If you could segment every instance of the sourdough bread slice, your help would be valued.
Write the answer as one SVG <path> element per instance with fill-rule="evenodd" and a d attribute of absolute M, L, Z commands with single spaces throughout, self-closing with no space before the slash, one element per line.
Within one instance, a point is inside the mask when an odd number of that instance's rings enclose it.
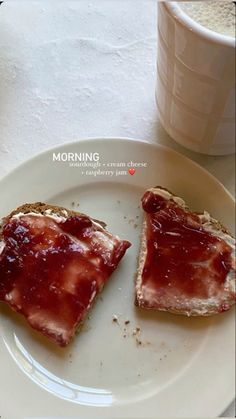
<path fill-rule="evenodd" d="M 164 311 L 191 316 L 206 316 L 216 314 L 228 310 L 235 302 L 235 240 L 224 226 L 218 221 L 213 218 L 206 212 L 199 214 L 190 211 L 182 198 L 176 196 L 165 188 L 157 186 L 148 190 L 143 196 L 142 201 L 144 212 L 144 217 L 136 282 L 136 297 L 135 304 L 140 307 Z"/>
<path fill-rule="evenodd" d="M 95 220 L 83 214 L 60 207 L 37 202 L 32 204 L 25 204 L 13 211 L 6 217 L 2 221 L 0 236 L 0 300 L 5 302 L 15 311 L 21 313 L 32 327 L 42 333 L 60 346 L 66 346 L 72 338 L 77 328 L 81 325 L 91 306 L 129 247 L 130 243 L 113 235 L 106 230 L 103 222 Z"/>

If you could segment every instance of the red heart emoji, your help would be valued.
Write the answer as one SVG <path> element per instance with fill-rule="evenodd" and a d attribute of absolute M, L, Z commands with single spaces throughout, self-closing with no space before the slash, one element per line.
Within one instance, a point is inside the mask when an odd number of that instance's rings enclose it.
<path fill-rule="evenodd" d="M 136 171 L 136 169 L 132 168 L 131 167 L 128 171 L 130 175 L 134 175 Z"/>

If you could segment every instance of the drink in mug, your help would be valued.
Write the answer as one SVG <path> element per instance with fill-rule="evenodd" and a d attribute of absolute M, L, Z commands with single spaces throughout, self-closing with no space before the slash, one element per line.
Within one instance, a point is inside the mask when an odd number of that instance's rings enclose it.
<path fill-rule="evenodd" d="M 235 37 L 235 3 L 231 1 L 187 1 L 181 2 L 179 4 L 181 8 L 188 16 L 201 25 L 215 32 L 220 33 L 227 36 Z"/>
<path fill-rule="evenodd" d="M 235 152 L 235 4 L 231 1 L 213 1 L 166 1 L 158 2 L 158 43 L 156 101 L 160 121 L 170 136 L 178 143 L 193 151 L 211 155 L 227 155 Z"/>

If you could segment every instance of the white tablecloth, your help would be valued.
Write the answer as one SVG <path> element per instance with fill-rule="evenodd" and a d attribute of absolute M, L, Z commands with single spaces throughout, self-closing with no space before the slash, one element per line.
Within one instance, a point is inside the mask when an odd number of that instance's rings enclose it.
<path fill-rule="evenodd" d="M 156 1 L 152 0 L 83 0 L 79 1 L 33 0 L 9 0 L 0 7 L 0 177 L 26 159 L 39 152 L 54 145 L 85 137 L 121 136 L 139 138 L 167 145 L 190 157 L 215 175 L 226 187 L 230 192 L 234 194 L 234 156 L 220 157 L 210 157 L 195 154 L 184 149 L 173 142 L 163 129 L 157 118 L 155 102 L 155 72 L 157 24 Z M 232 404 L 223 416 L 234 417 L 234 408 Z"/>

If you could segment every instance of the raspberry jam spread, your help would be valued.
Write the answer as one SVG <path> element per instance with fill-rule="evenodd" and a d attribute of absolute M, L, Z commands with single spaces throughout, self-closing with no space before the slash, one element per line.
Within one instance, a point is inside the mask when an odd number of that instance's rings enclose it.
<path fill-rule="evenodd" d="M 221 293 L 225 284 L 226 278 L 231 268 L 231 260 L 232 248 L 222 239 L 215 236 L 204 229 L 199 216 L 185 209 L 179 205 L 172 199 L 167 199 L 160 194 L 147 191 L 143 197 L 142 201 L 142 205 L 145 212 L 145 217 L 147 225 L 147 254 L 142 273 L 142 286 L 146 293 L 150 298 L 148 304 L 153 307 L 161 300 L 168 304 L 178 297 L 190 299 L 195 298 L 206 299 L 214 297 Z"/>
<path fill-rule="evenodd" d="M 4 246 L 0 256 L 0 300 L 6 301 L 12 308 L 25 316 L 32 327 L 40 331 L 61 346 L 68 344 L 76 329 L 86 314 L 92 302 L 120 261 L 130 243 L 111 235 L 97 223 L 93 222 L 90 218 L 84 215 L 58 219 L 48 216 L 30 214 L 11 218 L 5 222 L 2 233 L 4 242 Z"/>

